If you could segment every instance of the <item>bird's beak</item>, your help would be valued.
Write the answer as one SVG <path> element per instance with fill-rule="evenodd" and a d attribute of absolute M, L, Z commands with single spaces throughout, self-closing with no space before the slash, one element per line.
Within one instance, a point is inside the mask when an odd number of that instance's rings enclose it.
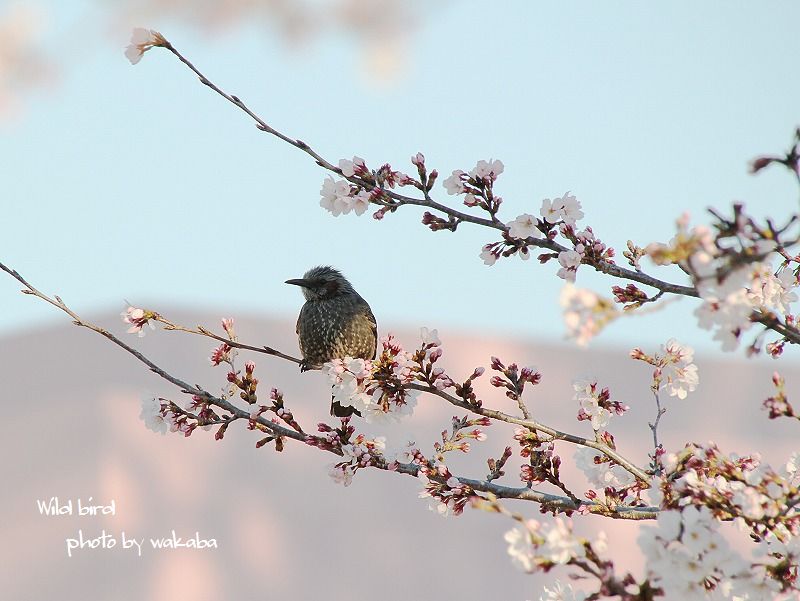
<path fill-rule="evenodd" d="M 290 279 L 284 282 L 287 284 L 299 286 L 304 287 L 309 287 L 309 281 L 305 279 L 299 278 L 301 279 Z"/>

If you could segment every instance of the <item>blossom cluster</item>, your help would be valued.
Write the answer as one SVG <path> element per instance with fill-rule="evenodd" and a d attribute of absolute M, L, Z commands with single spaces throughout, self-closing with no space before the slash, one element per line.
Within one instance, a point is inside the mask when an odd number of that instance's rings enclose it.
<path fill-rule="evenodd" d="M 218 420 L 218 416 L 204 400 L 194 394 L 186 404 L 187 409 L 183 410 L 174 403 L 162 398 L 146 397 L 142 398 L 140 417 L 144 422 L 146 427 L 156 433 L 164 434 L 168 432 L 179 432 L 188 438 L 198 426 L 207 431 L 210 427 L 209 423 L 213 420 Z M 195 410 L 196 414 L 188 413 Z"/>
<path fill-rule="evenodd" d="M 768 410 L 770 419 L 774 419 L 778 417 L 787 417 L 800 419 L 800 415 L 797 414 L 789 401 L 785 392 L 785 380 L 778 372 L 774 372 L 772 378 L 773 383 L 776 389 L 775 394 L 764 401 L 763 407 Z"/>
<path fill-rule="evenodd" d="M 610 421 L 613 415 L 622 415 L 630 408 L 619 401 L 611 399 L 609 388 L 600 388 L 596 381 L 586 380 L 577 380 L 572 383 L 575 394 L 573 398 L 579 405 L 579 411 L 576 418 L 580 421 L 590 421 L 594 431 L 597 432 L 606 427 Z"/>
<path fill-rule="evenodd" d="M 576 467 L 584 473 L 591 487 L 606 491 L 607 498 L 613 493 L 616 497 L 625 496 L 620 492 L 636 484 L 636 477 L 623 467 L 610 461 L 605 455 L 593 448 L 580 446 L 576 448 L 574 455 Z M 595 497 L 595 493 L 592 489 L 587 496 L 591 498 Z"/>
<path fill-rule="evenodd" d="M 526 384 L 535 385 L 539 384 L 541 380 L 541 375 L 534 366 L 525 366 L 520 369 L 516 363 L 512 363 L 508 366 L 504 365 L 500 359 L 496 357 L 491 357 L 491 369 L 500 373 L 490 378 L 490 384 L 495 387 L 506 389 L 506 396 L 511 399 L 517 401 L 521 398 Z"/>
<path fill-rule="evenodd" d="M 334 216 L 352 213 L 360 215 L 366 211 L 371 203 L 381 205 L 380 209 L 372 216 L 381 220 L 387 212 L 396 209 L 394 201 L 386 194 L 386 190 L 397 186 L 418 185 L 411 177 L 404 173 L 394 170 L 388 163 L 373 171 L 367 167 L 363 158 L 354 155 L 351 159 L 340 159 L 337 170 L 347 179 L 335 179 L 329 175 L 324 181 L 320 193 L 320 206 L 327 210 Z M 416 165 L 421 165 L 424 171 L 424 157 L 419 154 L 411 160 Z M 437 172 L 433 171 L 428 178 L 435 180 Z"/>
<path fill-rule="evenodd" d="M 586 547 L 590 542 L 573 534 L 572 521 L 557 517 L 551 522 L 541 522 L 534 519 L 525 520 L 521 526 L 508 531 L 505 535 L 505 539 L 508 544 L 507 551 L 515 565 L 524 571 L 530 573 L 540 569 L 546 571 L 556 565 L 565 565 L 571 562 L 585 557 Z"/>
<path fill-rule="evenodd" d="M 523 213 L 505 224 L 504 240 L 484 245 L 479 256 L 486 265 L 493 265 L 501 256 L 506 257 L 518 253 L 521 259 L 526 260 L 530 258 L 529 239 L 554 238 L 559 230 L 563 234 L 570 233 L 575 243 L 575 250 L 569 249 L 554 255 L 544 254 L 540 258 L 543 262 L 556 257 L 561 265 L 559 276 L 574 282 L 574 275 L 584 255 L 585 247 L 572 233 L 577 221 L 583 217 L 580 202 L 568 192 L 561 197 L 544 199 L 538 217 L 529 213 Z M 592 235 L 590 227 L 579 234 L 587 241 Z"/>
<path fill-rule="evenodd" d="M 335 359 L 325 364 L 323 368 L 333 388 L 333 399 L 344 406 L 351 406 L 360 411 L 368 423 L 383 421 L 398 421 L 403 417 L 412 414 L 419 393 L 415 390 L 409 390 L 406 386 L 415 380 L 414 363 L 412 357 L 391 334 L 381 339 L 382 351 L 376 360 L 368 360 L 356 358 Z"/>
<path fill-rule="evenodd" d="M 415 371 L 418 375 L 417 377 L 425 382 L 429 385 L 438 390 L 443 390 L 455 386 L 453 380 L 448 376 L 443 368 L 434 366 L 443 353 L 442 344 L 436 329 L 431 330 L 426 327 L 422 327 L 420 332 L 422 343 L 419 349 L 411 356 L 411 360 L 416 364 Z"/>
<path fill-rule="evenodd" d="M 716 518 L 724 520 L 737 519 L 749 529 L 752 537 L 757 541 L 773 535 L 784 541 L 789 537 L 796 537 L 800 532 L 800 513 L 792 509 L 800 497 L 798 463 L 798 453 L 794 454 L 784 466 L 777 470 L 762 462 L 758 455 L 740 456 L 723 454 L 715 444 L 711 443 L 704 446 L 689 444 L 677 454 L 670 454 L 665 457 L 666 476 L 661 482 L 662 502 L 664 507 L 679 508 L 689 505 L 706 506 Z"/>
<path fill-rule="evenodd" d="M 659 516 L 657 526 L 643 528 L 638 540 L 647 562 L 647 571 L 651 582 L 662 589 L 664 595 L 668 598 L 702 601 L 711 598 L 753 600 L 773 600 L 791 598 L 780 594 L 783 588 L 781 578 L 775 578 L 775 572 L 768 565 L 751 563 L 742 558 L 726 541 L 719 532 L 720 526 L 708 507 L 686 506 L 682 510 L 664 511 Z M 795 578 L 798 546 L 794 545 Z"/>
<path fill-rule="evenodd" d="M 795 290 L 798 284 L 797 271 L 789 267 L 788 259 L 776 271 L 768 258 L 779 248 L 776 240 L 778 233 L 771 227 L 761 227 L 743 213 L 742 205 L 734 205 L 734 219 L 729 221 L 721 218 L 716 236 L 707 226 L 689 227 L 689 217 L 685 213 L 677 222 L 677 234 L 666 244 L 651 244 L 644 250 L 657 265 L 678 264 L 691 275 L 702 302 L 694 311 L 700 327 L 713 332 L 713 339 L 719 342 L 723 350 L 730 351 L 738 348 L 742 334 L 753 325 L 753 312 L 783 320 L 787 326 L 794 327 L 796 318 L 791 313 L 791 304 L 799 298 Z M 772 342 L 767 348 L 774 357 L 781 353 L 783 344 Z M 751 352 L 759 352 L 761 341 L 759 336 L 750 347 Z"/>
<path fill-rule="evenodd" d="M 657 353 L 651 356 L 638 348 L 633 349 L 630 354 L 631 358 L 643 361 L 654 366 L 651 389 L 656 392 L 663 388 L 667 391 L 669 395 L 681 399 L 685 399 L 689 392 L 693 392 L 699 384 L 698 367 L 693 363 L 694 353 L 692 347 L 680 344 L 677 340 L 671 339 L 661 346 L 661 354 Z"/>
<path fill-rule="evenodd" d="M 579 346 L 587 346 L 588 342 L 621 314 L 613 302 L 588 289 L 580 288 L 568 283 L 562 289 L 560 296 L 560 304 L 563 310 L 563 319 L 567 329 L 566 338 L 575 340 Z"/>
<path fill-rule="evenodd" d="M 362 433 L 349 442 L 340 446 L 343 460 L 335 463 L 331 467 L 329 474 L 334 481 L 348 487 L 352 483 L 353 477 L 357 470 L 370 466 L 379 465 L 384 465 L 385 461 L 383 453 L 386 447 L 384 437 L 377 437 L 368 440 Z"/>
<path fill-rule="evenodd" d="M 470 487 L 462 483 L 451 473 L 446 465 L 440 464 L 433 466 L 429 463 L 423 461 L 419 468 L 417 476 L 423 488 L 418 497 L 430 499 L 429 509 L 433 510 L 445 517 L 451 514 L 456 516 L 462 513 L 466 505 L 473 497 L 475 493 Z"/>
<path fill-rule="evenodd" d="M 520 465 L 520 480 L 527 483 L 536 483 L 549 482 L 560 486 L 560 473 L 561 459 L 555 452 L 555 443 L 551 440 L 544 440 L 534 431 L 524 428 L 515 428 L 514 438 L 520 445 L 520 456 L 528 459 L 528 463 Z"/>
<path fill-rule="evenodd" d="M 441 434 L 441 442 L 434 442 L 434 448 L 436 455 L 436 461 L 444 462 L 444 454 L 451 451 L 459 451 L 465 453 L 470 451 L 470 440 L 483 441 L 487 440 L 487 434 L 479 427 L 487 427 L 491 425 L 491 421 L 487 418 L 483 417 L 472 419 L 465 417 L 459 418 L 455 416 L 452 419 L 451 433 L 444 429 Z"/>

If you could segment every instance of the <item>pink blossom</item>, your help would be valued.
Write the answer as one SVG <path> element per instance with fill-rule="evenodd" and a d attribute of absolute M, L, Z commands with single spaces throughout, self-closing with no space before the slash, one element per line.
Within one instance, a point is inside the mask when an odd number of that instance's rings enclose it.
<path fill-rule="evenodd" d="M 155 326 L 150 320 L 154 319 L 158 317 L 156 313 L 139 308 L 129 306 L 126 311 L 120 314 L 125 323 L 132 324 L 126 333 L 137 333 L 140 338 L 145 335 L 144 325 L 149 326 L 151 330 L 155 330 Z"/>

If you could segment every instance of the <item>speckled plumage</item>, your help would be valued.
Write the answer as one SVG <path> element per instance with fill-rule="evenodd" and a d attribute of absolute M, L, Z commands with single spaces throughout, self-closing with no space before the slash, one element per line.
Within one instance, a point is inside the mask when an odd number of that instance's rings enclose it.
<path fill-rule="evenodd" d="M 368 303 L 355 291 L 347 279 L 337 270 L 327 265 L 310 269 L 301 279 L 290 280 L 286 283 L 301 286 L 306 301 L 300 312 L 296 329 L 303 358 L 302 371 L 320 368 L 324 363 L 333 359 L 348 357 L 371 359 L 375 357 L 377 345 L 377 324 Z M 339 410 L 348 415 L 355 411 L 351 408 L 341 408 L 334 404 L 334 415 L 340 415 Z"/>
<path fill-rule="evenodd" d="M 350 357 L 374 359 L 376 349 L 376 323 L 369 306 L 358 294 L 341 296 L 327 300 L 307 301 L 302 308 L 297 323 L 297 331 L 301 353 L 308 369 L 318 368 L 331 359 Z"/>

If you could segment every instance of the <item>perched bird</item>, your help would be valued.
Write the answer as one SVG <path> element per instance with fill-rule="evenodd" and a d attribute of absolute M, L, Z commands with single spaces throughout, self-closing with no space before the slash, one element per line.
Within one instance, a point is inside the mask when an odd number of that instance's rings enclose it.
<path fill-rule="evenodd" d="M 296 328 L 303 360 L 300 371 L 319 369 L 324 363 L 334 359 L 348 357 L 367 359 L 374 359 L 377 346 L 377 324 L 369 305 L 354 289 L 348 280 L 337 270 L 329 266 L 318 266 L 307 271 L 302 278 L 286 280 L 287 284 L 300 286 L 306 301 L 300 312 Z M 354 413 L 361 414 L 353 407 L 343 407 L 337 402 L 333 402 L 330 413 L 340 418 Z"/>

